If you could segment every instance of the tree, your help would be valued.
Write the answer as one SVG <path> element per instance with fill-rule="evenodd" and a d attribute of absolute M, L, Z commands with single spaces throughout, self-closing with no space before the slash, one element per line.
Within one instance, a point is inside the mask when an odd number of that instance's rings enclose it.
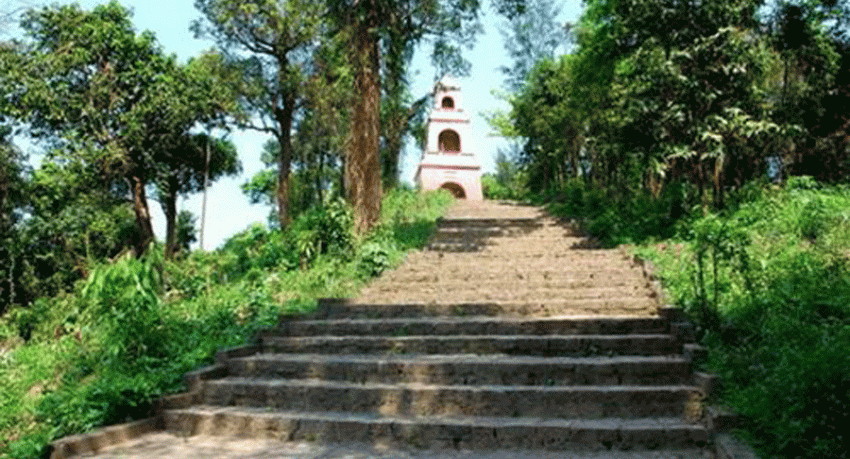
<path fill-rule="evenodd" d="M 91 12 L 81 10 L 77 5 L 48 7 L 27 12 L 21 24 L 29 40 L 25 52 L 27 73 L 22 76 L 14 102 L 15 118 L 29 125 L 32 135 L 51 139 L 58 145 L 71 146 L 63 152 L 81 156 L 86 162 L 97 164 L 105 180 L 123 178 L 128 184 L 134 206 L 136 221 L 141 237 L 136 248 L 137 255 L 143 253 L 154 237 L 145 190 L 152 164 L 152 153 L 145 144 L 150 133 L 168 129 L 150 122 L 169 118 L 152 114 L 169 109 L 156 100 L 156 95 L 168 92 L 168 84 L 176 66 L 175 58 L 164 56 L 151 32 L 136 35 L 131 24 L 128 11 L 115 2 L 95 7 Z"/>
<path fill-rule="evenodd" d="M 513 62 L 512 66 L 503 66 L 499 68 L 505 76 L 507 89 L 512 92 L 519 91 L 525 83 L 530 73 L 537 62 L 545 58 L 554 59 L 557 48 L 565 43 L 568 37 L 564 26 L 555 22 L 561 10 L 553 0 L 528 0 L 520 14 L 510 14 L 507 20 L 507 30 L 502 31 L 506 49 Z"/>
<path fill-rule="evenodd" d="M 157 163 L 159 169 L 156 176 L 159 198 L 166 220 L 165 258 L 170 259 L 179 248 L 178 231 L 178 216 L 176 202 L 178 195 L 185 195 L 203 190 L 205 180 L 214 181 L 225 175 L 234 175 L 241 171 L 241 165 L 238 159 L 235 146 L 227 140 L 217 139 L 205 134 L 183 135 L 179 141 L 164 152 L 162 160 Z"/>
<path fill-rule="evenodd" d="M 574 86 L 574 71 L 575 55 L 563 55 L 558 60 L 543 59 L 533 68 L 520 92 L 510 99 L 512 108 L 509 116 L 511 120 L 513 133 L 523 140 L 520 160 L 525 164 L 529 179 L 529 189 L 539 192 L 546 190 L 557 183 L 562 183 L 571 177 L 576 177 L 580 174 L 579 159 L 583 138 L 584 117 L 576 100 Z"/>
<path fill-rule="evenodd" d="M 195 227 L 196 217 L 189 211 L 185 210 L 181 210 L 178 215 L 176 221 L 176 232 L 175 241 L 177 246 L 176 251 L 183 252 L 188 252 L 191 244 L 197 241 L 197 235 Z"/>
<path fill-rule="evenodd" d="M 417 0 L 347 0 L 333 3 L 331 10 L 340 28 L 346 30 L 351 49 L 353 74 L 352 113 L 345 159 L 345 187 L 348 200 L 354 209 L 356 231 L 362 233 L 372 227 L 379 219 L 382 193 L 380 155 L 381 124 L 382 68 L 381 43 L 395 43 L 389 47 L 400 60 L 409 46 L 414 46 L 427 36 L 434 40 L 433 58 L 440 73 L 450 70 L 461 71 L 469 68 L 459 56 L 459 44 L 471 38 L 478 29 L 477 15 L 480 2 L 476 0 L 449 0 L 440 2 Z"/>
<path fill-rule="evenodd" d="M 303 100 L 303 86 L 310 62 L 311 50 L 321 36 L 323 3 L 306 0 L 287 0 L 278 2 L 274 0 L 196 0 L 195 5 L 205 17 L 205 21 L 197 21 L 192 25 L 196 35 L 213 38 L 222 49 L 229 61 L 240 72 L 231 75 L 238 90 L 243 111 L 259 118 L 254 123 L 249 116 L 242 121 L 243 126 L 272 134 L 279 145 L 278 170 L 276 198 L 280 228 L 286 227 L 291 219 L 289 179 L 292 159 L 292 133 L 296 112 Z"/>
<path fill-rule="evenodd" d="M 74 155 L 56 151 L 49 151 L 44 162 L 31 175 L 27 188 L 26 219 L 20 222 L 15 241 L 19 248 L 16 266 L 21 266 L 15 277 L 18 288 L 16 303 L 26 305 L 39 297 L 52 296 L 71 289 L 76 281 L 86 276 L 91 266 L 107 258 L 114 258 L 138 243 L 141 238 L 133 217 L 134 213 L 127 182 L 121 181 L 105 181 L 98 167 L 86 163 Z"/>
<path fill-rule="evenodd" d="M 811 175 L 821 180 L 839 181 L 843 179 L 849 170 L 846 133 L 847 111 L 850 106 L 846 81 L 842 84 L 841 66 L 846 66 L 846 52 L 843 60 L 840 53 L 847 48 L 846 42 L 842 44 L 842 32 L 826 25 L 846 21 L 836 14 L 840 2 L 815 2 L 783 1 L 777 3 L 768 18 L 769 38 L 782 59 L 782 74 L 776 85 L 778 100 L 775 118 L 779 121 L 800 126 L 803 130 L 801 138 L 796 144 L 793 152 L 787 151 L 783 158 L 787 170 L 792 174 Z"/>
<path fill-rule="evenodd" d="M 0 316 L 5 310 L 8 304 L 15 303 L 17 287 L 16 282 L 17 272 L 20 268 L 17 263 L 17 253 L 20 249 L 18 242 L 17 227 L 26 201 L 27 185 L 24 175 L 25 165 L 25 158 L 19 150 L 9 140 L 10 128 L 0 125 Z"/>
<path fill-rule="evenodd" d="M 136 35 L 130 20 L 130 13 L 115 1 L 88 11 L 81 10 L 77 5 L 48 7 L 27 12 L 21 24 L 29 41 L 20 44 L 24 70 L 9 75 L 5 82 L 13 88 L 8 100 L 9 112 L 35 136 L 45 139 L 59 147 L 58 152 L 95 166 L 105 181 L 123 180 L 127 182 L 140 235 L 136 245 L 136 255 L 142 255 L 154 237 L 147 198 L 147 187 L 164 165 L 177 166 L 170 152 L 184 144 L 189 131 L 199 122 L 213 122 L 231 108 L 226 93 L 203 84 L 212 80 L 201 71 L 204 67 L 179 65 L 174 56 L 166 56 L 150 31 Z"/>

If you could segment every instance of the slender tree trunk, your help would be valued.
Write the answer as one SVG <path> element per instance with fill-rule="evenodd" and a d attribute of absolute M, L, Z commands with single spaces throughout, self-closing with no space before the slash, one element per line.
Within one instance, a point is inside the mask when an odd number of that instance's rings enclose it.
<path fill-rule="evenodd" d="M 146 252 L 149 244 L 154 240 L 154 233 L 152 227 L 150 213 L 146 197 L 145 186 L 145 181 L 137 167 L 128 174 L 127 178 L 132 194 L 134 209 L 137 225 L 139 232 L 139 239 L 135 248 L 135 253 L 138 258 Z"/>
<path fill-rule="evenodd" d="M 348 199 L 354 210 L 355 230 L 361 234 L 367 231 L 378 222 L 380 214 L 382 191 L 379 153 L 380 131 L 380 60 L 377 38 L 371 33 L 371 20 L 363 20 L 358 25 L 353 39 L 355 52 L 354 98 L 350 132 L 347 147 L 345 166 L 345 183 Z"/>
<path fill-rule="evenodd" d="M 393 130 L 386 138 L 387 145 L 382 162 L 384 185 L 389 188 L 394 187 L 398 184 L 399 164 L 399 160 L 403 143 L 402 138 L 404 130 L 404 125 L 398 120 L 393 120 L 392 126 L 389 128 Z"/>
<path fill-rule="evenodd" d="M 278 123 L 278 140 L 280 148 L 279 166 L 279 170 L 276 193 L 278 209 L 278 217 L 280 228 L 283 229 L 289 225 L 291 220 L 290 197 L 290 178 L 292 154 L 291 135 L 291 129 L 295 102 L 293 97 L 284 102 L 283 108 L 276 110 L 276 119 Z"/>
<path fill-rule="evenodd" d="M 166 237 L 164 257 L 167 260 L 172 259 L 176 249 L 176 214 L 177 216 L 176 205 L 177 193 L 178 187 L 177 178 L 172 174 L 168 179 L 166 195 L 165 197 L 164 210 L 166 221 Z"/>
<path fill-rule="evenodd" d="M 724 179 L 724 172 L 725 162 L 722 156 L 715 161 L 713 178 L 714 192 L 714 204 L 715 210 L 720 210 L 725 206 Z"/>
<path fill-rule="evenodd" d="M 320 152 L 318 156 L 317 172 L 315 178 L 315 183 L 318 203 L 320 206 L 324 204 L 322 185 L 322 178 L 324 175 L 324 154 Z"/>

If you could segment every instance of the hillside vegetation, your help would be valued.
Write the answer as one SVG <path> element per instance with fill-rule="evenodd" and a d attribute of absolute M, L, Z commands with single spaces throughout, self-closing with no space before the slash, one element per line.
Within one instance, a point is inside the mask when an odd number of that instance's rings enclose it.
<path fill-rule="evenodd" d="M 850 437 L 845 426 L 850 425 L 850 284 L 850 188 L 842 185 L 825 185 L 807 177 L 795 177 L 780 185 L 755 182 L 730 196 L 725 210 L 705 213 L 689 198 L 688 187 L 679 187 L 660 198 L 639 195 L 614 201 L 598 190 L 573 183 L 548 198 L 551 212 L 575 220 L 603 245 L 633 244 L 633 251 L 653 263 L 672 304 L 681 306 L 698 325 L 698 339 L 710 349 L 707 369 L 722 376 L 723 391 L 715 402 L 744 416 L 739 434 L 751 440 L 765 458 L 846 458 L 850 453 Z"/>
<path fill-rule="evenodd" d="M 444 192 L 421 194 L 407 190 L 393 190 L 384 199 L 381 223 L 365 236 L 355 237 L 351 209 L 339 200 L 306 211 L 285 231 L 271 231 L 257 224 L 229 239 L 219 250 L 193 253 L 184 259 L 163 262 L 161 250 L 149 250 L 144 257 L 123 256 L 111 263 L 99 264 L 67 294 L 38 300 L 31 306 L 11 309 L 0 321 L 0 457 L 19 458 L 40 457 L 51 440 L 108 424 L 149 416 L 152 402 L 163 394 L 182 391 L 182 374 L 211 362 L 217 348 L 244 344 L 259 328 L 274 325 L 280 314 L 294 314 L 314 309 L 316 297 L 351 296 L 370 278 L 399 263 L 409 249 L 423 247 L 435 224 L 453 198 Z"/>

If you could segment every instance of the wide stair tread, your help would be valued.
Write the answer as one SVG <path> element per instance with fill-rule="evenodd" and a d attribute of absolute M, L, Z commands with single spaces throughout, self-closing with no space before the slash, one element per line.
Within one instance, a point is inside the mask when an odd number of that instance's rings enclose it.
<path fill-rule="evenodd" d="M 707 432 L 704 426 L 689 423 L 678 417 L 579 419 L 566 419 L 531 417 L 479 416 L 408 416 L 326 411 L 314 412 L 279 410 L 267 407 L 219 406 L 199 405 L 184 409 L 170 410 L 165 415 L 165 423 L 168 430 L 186 435 L 205 434 L 279 438 L 298 440 L 385 442 L 430 448 L 441 447 L 471 449 L 518 448 L 560 450 L 637 449 L 663 446 L 682 447 L 700 446 L 707 441 Z"/>
<path fill-rule="evenodd" d="M 566 300 L 553 299 L 548 301 L 529 302 L 520 300 L 514 301 L 482 302 L 456 304 L 448 294 L 439 295 L 433 294 L 421 302 L 401 303 L 401 299 L 387 296 L 365 297 L 361 299 L 369 304 L 350 304 L 334 309 L 333 314 L 339 318 L 387 318 L 410 317 L 479 316 L 531 317 L 561 316 L 565 314 L 625 317 L 639 315 L 651 316 L 657 314 L 657 303 L 655 299 L 637 297 L 610 299 L 588 299 Z"/>
<path fill-rule="evenodd" d="M 290 336 L 298 336 L 308 334 L 352 335 L 357 334 L 384 335 L 391 334 L 417 335 L 432 334 L 454 334 L 471 335 L 476 334 L 507 335 L 522 334 L 531 335 L 570 334 L 576 335 L 593 334 L 658 334 L 665 333 L 665 323 L 661 318 L 641 316 L 614 318 L 605 318 L 567 316 L 563 317 L 533 318 L 479 317 L 450 318 L 444 317 L 424 318 L 420 317 L 408 318 L 327 320 L 300 320 L 283 322 L 280 327 L 271 331 L 273 333 L 284 333 Z"/>
<path fill-rule="evenodd" d="M 548 335 L 544 336 L 522 335 L 458 335 L 452 336 L 436 335 L 404 336 L 362 336 L 358 335 L 336 336 L 312 336 L 290 337 L 272 336 L 263 338 L 263 345 L 278 352 L 338 352 L 347 353 L 370 352 L 409 352 L 427 354 L 473 353 L 490 354 L 494 353 L 534 355 L 588 355 L 609 353 L 623 355 L 648 355 L 669 354 L 679 351 L 678 343 L 672 336 L 665 334 L 631 334 L 627 335 Z"/>
<path fill-rule="evenodd" d="M 635 385 L 686 384 L 690 382 L 690 362 L 678 355 L 654 356 L 639 356 L 547 357 L 522 355 L 512 356 L 493 354 L 307 354 L 260 353 L 245 357 L 232 359 L 229 363 L 230 375 L 274 377 L 296 379 L 318 378 L 359 382 L 384 382 L 388 383 L 409 382 L 452 384 L 558 385 L 630 384 Z"/>
<path fill-rule="evenodd" d="M 397 383 L 330 381 L 320 379 L 290 380 L 263 378 L 229 377 L 206 384 L 203 401 L 216 405 L 265 406 L 291 410 L 365 412 L 402 415 L 451 415 L 548 417 L 577 419 L 611 417 L 633 418 L 655 416 L 683 416 L 691 402 L 700 398 L 699 388 L 693 386 L 679 385 L 646 386 L 610 385 L 583 386 L 471 385 L 429 384 L 410 382 Z"/>

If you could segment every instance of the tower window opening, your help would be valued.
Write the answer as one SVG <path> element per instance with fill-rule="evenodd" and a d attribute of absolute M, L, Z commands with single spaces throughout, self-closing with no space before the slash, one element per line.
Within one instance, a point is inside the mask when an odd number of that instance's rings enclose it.
<path fill-rule="evenodd" d="M 455 131 L 447 129 L 441 132 L 438 137 L 438 144 L 441 152 L 454 153 L 458 153 L 461 151 L 460 144 L 460 137 Z"/>
<path fill-rule="evenodd" d="M 454 109 L 454 102 L 452 98 L 447 96 L 443 98 L 441 103 L 441 107 L 445 109 Z"/>

